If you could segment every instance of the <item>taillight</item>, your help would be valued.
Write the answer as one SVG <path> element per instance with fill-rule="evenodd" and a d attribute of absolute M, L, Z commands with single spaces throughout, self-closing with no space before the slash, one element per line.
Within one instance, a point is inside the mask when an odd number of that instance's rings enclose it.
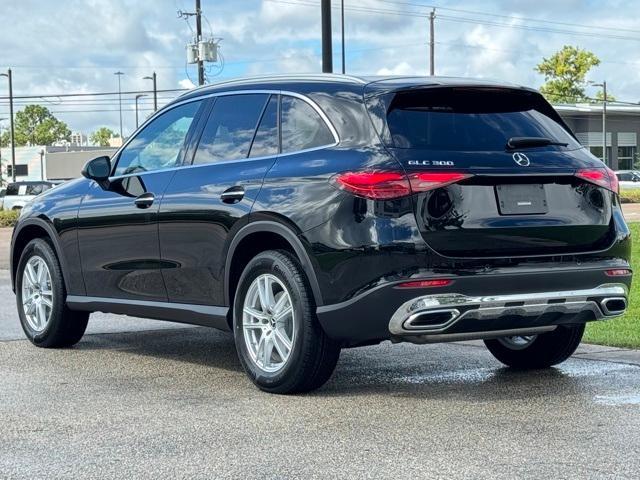
<path fill-rule="evenodd" d="M 347 172 L 336 175 L 333 180 L 338 187 L 355 195 L 372 199 L 381 200 L 398 198 L 415 193 L 436 189 L 461 181 L 473 175 L 457 172 L 428 172 L 412 173 L 408 176 L 399 172 L 373 171 L 375 172 Z"/>
<path fill-rule="evenodd" d="M 615 193 L 619 193 L 619 185 L 617 177 L 613 171 L 607 167 L 602 168 L 580 169 L 574 175 L 588 182 L 605 188 Z"/>
<path fill-rule="evenodd" d="M 630 269 L 611 269 L 609 270 L 605 270 L 605 274 L 612 277 L 619 276 L 628 276 L 632 274 L 632 273 Z"/>

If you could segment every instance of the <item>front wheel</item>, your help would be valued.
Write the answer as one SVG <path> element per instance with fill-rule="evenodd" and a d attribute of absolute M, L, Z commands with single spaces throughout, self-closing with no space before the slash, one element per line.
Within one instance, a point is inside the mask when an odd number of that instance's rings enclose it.
<path fill-rule="evenodd" d="M 68 309 L 65 303 L 66 291 L 60 265 L 56 255 L 49 243 L 43 239 L 37 238 L 28 243 L 21 255 L 16 272 L 16 293 L 18 312 L 23 330 L 28 339 L 36 346 L 47 348 L 66 347 L 74 345 L 82 338 L 87 326 L 89 313 L 72 311 Z"/>
<path fill-rule="evenodd" d="M 237 352 L 245 372 L 260 389 L 273 393 L 293 393 L 309 391 L 320 387 L 329 379 L 338 361 L 340 346 L 325 335 L 316 318 L 312 295 L 305 274 L 296 258 L 285 251 L 267 251 L 258 255 L 249 262 L 240 278 L 234 302 L 234 330 Z"/>
<path fill-rule="evenodd" d="M 565 361 L 574 353 L 581 341 L 585 327 L 584 323 L 578 325 L 558 326 L 555 330 L 538 335 L 501 337 L 497 339 L 485 340 L 485 344 L 494 357 L 507 366 L 522 369 L 536 369 L 547 368 Z"/>

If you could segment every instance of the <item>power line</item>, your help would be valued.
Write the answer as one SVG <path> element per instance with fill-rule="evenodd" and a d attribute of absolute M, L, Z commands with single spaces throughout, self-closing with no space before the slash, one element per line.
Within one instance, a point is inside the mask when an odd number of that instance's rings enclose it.
<path fill-rule="evenodd" d="M 25 95 L 12 97 L 15 99 L 48 98 L 84 97 L 91 96 L 104 96 L 108 95 L 117 96 L 120 92 L 116 91 L 114 92 L 74 93 L 56 94 Z M 143 93 L 152 93 L 152 90 L 140 90 L 136 91 L 125 91 L 121 92 L 122 95 L 133 95 Z M 158 93 L 179 92 L 185 92 L 190 89 L 181 88 L 179 89 L 162 89 L 157 90 Z M 7 100 L 9 97 L 1 95 L 0 100 Z"/>

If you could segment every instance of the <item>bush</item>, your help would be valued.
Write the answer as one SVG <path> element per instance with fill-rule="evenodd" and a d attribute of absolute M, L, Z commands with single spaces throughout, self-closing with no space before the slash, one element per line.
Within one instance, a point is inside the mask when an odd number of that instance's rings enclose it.
<path fill-rule="evenodd" d="M 621 203 L 640 203 L 640 188 L 637 189 L 621 190 L 620 195 Z"/>
<path fill-rule="evenodd" d="M 20 212 L 19 210 L 15 210 L 9 211 L 0 210 L 0 227 L 14 227 L 19 216 Z"/>

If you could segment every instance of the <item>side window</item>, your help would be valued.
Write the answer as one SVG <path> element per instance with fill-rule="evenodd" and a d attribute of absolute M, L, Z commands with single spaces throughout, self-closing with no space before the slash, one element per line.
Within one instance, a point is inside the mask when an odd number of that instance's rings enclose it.
<path fill-rule="evenodd" d="M 43 192 L 43 185 L 41 184 L 35 184 L 31 185 L 28 185 L 26 193 L 28 195 L 38 195 Z"/>
<path fill-rule="evenodd" d="M 211 163 L 223 160 L 232 160 L 246 158 L 249 152 L 256 128 L 268 98 L 267 94 L 239 94 L 219 97 L 217 98 L 203 131 L 194 159 L 193 164 Z"/>
<path fill-rule="evenodd" d="M 259 157 L 276 155 L 279 149 L 278 128 L 278 121 L 277 117 L 278 111 L 278 95 L 272 95 L 264 111 L 250 150 L 250 157 Z"/>
<path fill-rule="evenodd" d="M 163 169 L 175 166 L 185 142 L 190 127 L 202 102 L 193 101 L 174 108 L 162 114 L 152 121 L 136 135 L 120 154 L 114 176 Z"/>
<path fill-rule="evenodd" d="M 281 105 L 281 123 L 282 153 L 286 153 L 304 150 L 333 144 L 335 140 L 331 132 L 326 124 L 317 112 L 306 102 L 300 99 L 289 96 L 282 96 Z"/>
<path fill-rule="evenodd" d="M 19 185 L 14 183 L 8 185 L 6 191 L 6 195 L 13 196 L 18 195 L 19 193 Z"/>

